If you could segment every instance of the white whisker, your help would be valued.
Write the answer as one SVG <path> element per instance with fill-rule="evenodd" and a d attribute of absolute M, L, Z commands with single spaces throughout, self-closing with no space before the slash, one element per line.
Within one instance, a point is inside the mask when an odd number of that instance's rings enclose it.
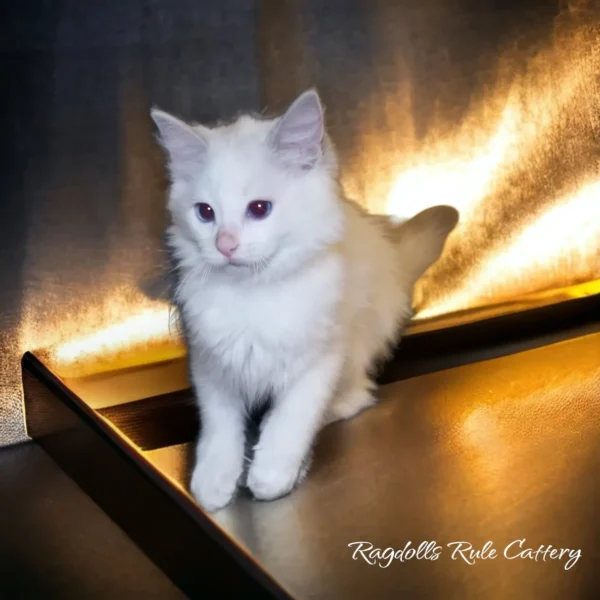
<path fill-rule="evenodd" d="M 211 270 L 211 266 L 207 264 L 203 268 L 200 278 L 200 283 L 203 284 L 206 282 L 210 274 Z"/>

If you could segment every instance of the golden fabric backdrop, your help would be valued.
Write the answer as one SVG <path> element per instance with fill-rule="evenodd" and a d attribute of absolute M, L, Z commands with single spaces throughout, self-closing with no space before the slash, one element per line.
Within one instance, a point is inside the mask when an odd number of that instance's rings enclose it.
<path fill-rule="evenodd" d="M 1 369 L 0 444 L 24 439 L 19 377 L 19 355 L 26 350 L 49 348 L 47 359 L 60 372 L 72 376 L 179 356 L 184 352 L 165 301 L 147 298 L 141 282 L 160 271 L 164 189 L 162 158 L 153 138 L 148 111 L 151 103 L 189 119 L 210 120 L 238 109 L 281 108 L 304 88 L 316 84 L 323 98 L 332 136 L 340 152 L 346 193 L 374 211 L 409 216 L 433 204 L 450 204 L 461 210 L 461 223 L 450 239 L 444 256 L 423 279 L 418 288 L 416 326 L 443 326 L 455 318 L 480 318 L 482 306 L 511 311 L 540 298 L 547 302 L 600 291 L 600 178 L 598 165 L 600 130 L 600 9 L 584 2 L 568 3 L 556 11 L 544 0 L 498 12 L 491 2 L 373 2 L 321 3 L 269 0 L 263 2 L 195 9 L 173 16 L 149 15 L 140 39 L 106 42 L 107 51 L 99 53 L 82 33 L 77 45 L 66 41 L 40 77 L 51 81 L 43 141 L 27 168 L 28 180 L 22 195 L 28 202 L 25 250 L 15 294 L 19 300 L 14 323 L 6 328 Z M 114 21 L 124 17 L 115 8 Z"/>

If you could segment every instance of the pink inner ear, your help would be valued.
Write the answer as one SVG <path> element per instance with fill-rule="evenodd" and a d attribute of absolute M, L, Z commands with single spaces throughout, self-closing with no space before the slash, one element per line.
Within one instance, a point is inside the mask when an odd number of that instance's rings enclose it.
<path fill-rule="evenodd" d="M 322 143 L 324 132 L 323 112 L 318 96 L 315 91 L 308 91 L 301 95 L 281 118 L 276 126 L 272 140 L 272 146 L 277 154 L 286 165 L 302 168 L 310 168 L 314 166 L 322 154 Z"/>
<path fill-rule="evenodd" d="M 184 122 L 162 111 L 153 109 L 151 115 L 159 131 L 162 143 L 168 152 L 170 159 L 169 163 L 172 171 L 180 175 L 196 166 L 205 157 L 207 146 L 206 141 L 203 137 Z"/>

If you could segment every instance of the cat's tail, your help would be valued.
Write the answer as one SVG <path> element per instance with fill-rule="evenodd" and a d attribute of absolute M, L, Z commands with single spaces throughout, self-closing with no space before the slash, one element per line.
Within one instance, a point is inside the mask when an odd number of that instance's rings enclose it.
<path fill-rule="evenodd" d="M 451 206 L 440 205 L 426 209 L 410 219 L 404 220 L 396 224 L 391 220 L 392 230 L 391 235 L 397 248 L 402 261 L 402 271 L 408 285 L 414 285 L 430 266 L 440 258 L 448 237 L 459 221 L 459 212 Z"/>

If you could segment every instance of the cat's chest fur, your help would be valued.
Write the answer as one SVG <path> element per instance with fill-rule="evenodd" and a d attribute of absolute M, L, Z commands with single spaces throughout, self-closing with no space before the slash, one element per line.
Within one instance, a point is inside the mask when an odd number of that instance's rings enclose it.
<path fill-rule="evenodd" d="M 218 368 L 237 385 L 258 393 L 263 388 L 277 387 L 309 358 L 311 354 L 321 351 L 336 335 L 336 316 L 343 293 L 343 266 L 339 257 L 331 257 L 303 272 L 275 283 L 237 284 L 233 281 L 220 281 L 192 286 L 183 306 L 190 342 L 198 347 L 205 359 Z"/>

